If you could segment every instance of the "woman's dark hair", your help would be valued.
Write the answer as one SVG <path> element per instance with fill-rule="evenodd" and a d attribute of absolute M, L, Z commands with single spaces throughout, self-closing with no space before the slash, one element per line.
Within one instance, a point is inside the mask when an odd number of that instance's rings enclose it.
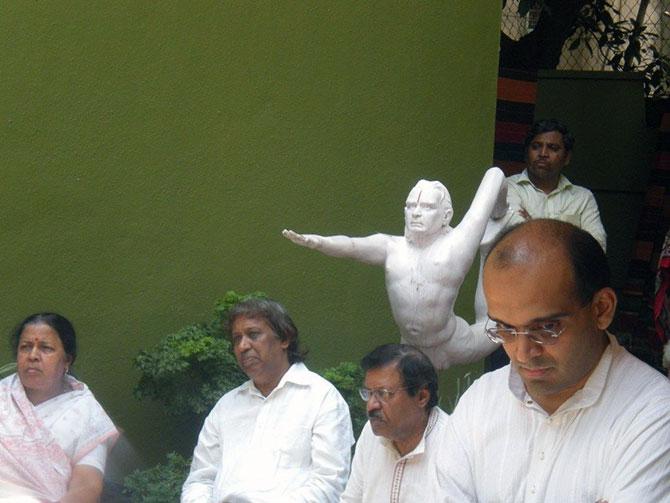
<path fill-rule="evenodd" d="M 64 348 L 65 353 L 70 357 L 70 365 L 73 364 L 76 358 L 77 351 L 75 330 L 71 322 L 66 318 L 56 313 L 45 312 L 33 314 L 24 319 L 16 328 L 13 333 L 10 340 L 13 354 L 16 359 L 20 336 L 24 330 L 28 325 L 39 324 L 45 324 L 52 328 L 58 335 Z"/>
<path fill-rule="evenodd" d="M 298 334 L 298 330 L 285 308 L 279 303 L 273 300 L 264 298 L 252 298 L 240 302 L 236 304 L 230 309 L 224 328 L 230 335 L 234 321 L 238 318 L 242 318 L 263 319 L 272 329 L 281 341 L 289 341 L 287 352 L 288 360 L 290 364 L 304 361 L 306 352 L 302 351 L 299 347 Z"/>

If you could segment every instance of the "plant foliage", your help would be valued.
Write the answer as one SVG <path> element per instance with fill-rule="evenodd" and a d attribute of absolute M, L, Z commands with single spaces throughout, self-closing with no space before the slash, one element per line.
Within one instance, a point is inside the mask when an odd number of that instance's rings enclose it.
<path fill-rule="evenodd" d="M 657 97 L 667 95 L 670 88 L 670 59 L 662 54 L 657 46 L 659 37 L 644 22 L 649 2 L 645 0 L 638 2 L 636 16 L 623 19 L 613 0 L 520 0 L 516 10 L 520 17 L 526 16 L 532 9 L 540 12 L 536 28 L 516 41 L 512 41 L 503 32 L 501 40 L 501 66 L 531 70 L 556 67 L 564 50 L 574 51 L 584 47 L 591 55 L 597 55 L 601 61 L 613 71 L 631 71 L 640 72 L 644 75 L 646 96 Z M 503 7 L 508 2 L 502 0 Z"/>
<path fill-rule="evenodd" d="M 191 461 L 175 453 L 168 453 L 166 462 L 143 471 L 137 470 L 124 479 L 124 494 L 134 502 L 159 503 L 165 503 L 178 502 L 182 486 L 188 474 Z M 338 390 L 348 404 L 352 420 L 355 438 L 357 439 L 367 419 L 365 405 L 358 395 L 358 389 L 363 381 L 363 372 L 359 366 L 351 362 L 344 362 L 336 366 L 326 369 L 322 374 L 324 378 L 330 381 Z"/>
<path fill-rule="evenodd" d="M 568 36 L 572 39 L 567 49 L 573 51 L 583 46 L 592 54 L 597 53 L 600 59 L 614 71 L 632 71 L 644 73 L 646 94 L 651 97 L 667 94 L 670 82 L 669 66 L 670 60 L 661 54 L 655 45 L 659 35 L 649 30 L 643 22 L 644 12 L 638 12 L 638 16 L 615 22 L 615 18 L 621 18 L 621 13 L 610 0 L 589 0 L 581 9 L 580 14 Z"/>
<path fill-rule="evenodd" d="M 232 352 L 229 340 L 223 329 L 223 324 L 231 307 L 236 303 L 251 297 L 266 297 L 260 291 L 247 295 L 240 295 L 233 291 L 229 291 L 216 303 L 213 320 L 207 323 L 190 325 L 173 334 L 166 335 L 154 348 L 140 352 L 133 363 L 141 372 L 140 380 L 134 391 L 135 395 L 138 399 L 150 398 L 162 402 L 170 415 L 181 418 L 197 417 L 203 418 L 223 394 L 238 386 L 247 379 L 239 368 Z"/>
<path fill-rule="evenodd" d="M 124 495 L 128 496 L 133 503 L 179 503 L 181 488 L 188 474 L 191 461 L 173 452 L 168 454 L 166 463 L 157 465 L 147 470 L 136 470 L 124 479 Z"/>
<path fill-rule="evenodd" d="M 205 416 L 224 393 L 236 387 L 247 379 L 238 366 L 231 349 L 229 339 L 224 329 L 230 309 L 238 302 L 253 297 L 267 297 L 259 291 L 245 296 L 229 290 L 215 305 L 213 320 L 207 323 L 190 325 L 173 334 L 165 335 L 153 349 L 141 351 L 134 362 L 142 374 L 134 392 L 138 399 L 150 398 L 162 402 L 170 415 L 198 428 Z M 175 453 L 169 453 L 166 463 L 141 471 L 136 471 L 124 480 L 124 493 L 134 501 L 152 503 L 167 503 L 179 501 L 181 487 L 188 474 L 190 461 Z M 359 435 L 367 419 L 365 405 L 358 395 L 358 390 L 363 380 L 363 373 L 359 366 L 349 361 L 323 371 L 322 375 L 336 387 L 349 405 L 355 436 Z"/>
<path fill-rule="evenodd" d="M 365 403 L 361 399 L 359 395 L 358 390 L 363 381 L 363 372 L 359 365 L 350 362 L 343 362 L 337 366 L 325 370 L 322 375 L 336 387 L 347 403 L 349 407 L 355 437 L 357 439 L 367 419 Z"/>
<path fill-rule="evenodd" d="M 143 351 L 135 358 L 135 365 L 142 373 L 139 383 L 135 389 L 135 396 L 140 399 L 151 398 L 162 402 L 166 407 L 168 413 L 175 416 L 194 415 L 201 416 L 209 411 L 216 401 L 226 392 L 242 383 L 246 378 L 238 368 L 230 349 L 230 343 L 224 338 L 218 335 L 211 325 L 190 325 L 173 334 L 164 337 L 157 347 L 148 351 Z"/>

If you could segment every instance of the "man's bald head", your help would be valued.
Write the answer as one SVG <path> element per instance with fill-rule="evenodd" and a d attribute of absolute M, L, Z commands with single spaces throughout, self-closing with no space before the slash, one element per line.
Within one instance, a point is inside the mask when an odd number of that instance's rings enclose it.
<path fill-rule="evenodd" d="M 554 267 L 557 261 L 568 261 L 572 269 L 576 295 L 582 304 L 587 304 L 598 290 L 610 286 L 610 273 L 605 254 L 596 240 L 588 233 L 569 223 L 550 219 L 536 219 L 524 223 L 509 230 L 496 241 L 486 259 L 485 268 L 505 269 L 511 267 L 538 265 L 545 267 Z"/>

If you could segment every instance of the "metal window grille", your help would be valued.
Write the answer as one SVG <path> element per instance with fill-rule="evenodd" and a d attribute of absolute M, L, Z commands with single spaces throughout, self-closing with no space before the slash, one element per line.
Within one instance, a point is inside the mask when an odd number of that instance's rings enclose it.
<path fill-rule="evenodd" d="M 643 19 L 649 33 L 653 33 L 652 42 L 662 55 L 670 56 L 670 16 L 663 13 L 670 10 L 670 0 L 649 0 L 644 13 Z M 597 48 L 596 40 L 591 40 L 591 50 L 582 43 L 576 50 L 569 50 L 572 40 L 568 39 L 564 47 L 558 69 L 591 71 L 596 70 L 609 71 L 613 69 L 607 65 L 604 57 Z M 526 16 L 522 17 L 518 15 L 519 0 L 508 0 L 502 12 L 501 30 L 512 39 L 517 40 L 534 28 L 540 13 L 540 8 L 531 9 Z M 612 16 L 616 22 L 636 19 L 640 10 L 641 0 L 610 0 L 610 4 L 620 13 Z"/>

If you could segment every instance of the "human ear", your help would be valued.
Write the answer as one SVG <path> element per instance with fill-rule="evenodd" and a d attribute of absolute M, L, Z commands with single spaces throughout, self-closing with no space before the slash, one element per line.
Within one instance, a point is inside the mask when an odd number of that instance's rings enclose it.
<path fill-rule="evenodd" d="M 613 320 L 617 304 L 617 298 L 613 288 L 607 287 L 596 292 L 592 301 L 592 306 L 594 318 L 598 329 L 603 330 L 607 329 Z"/>
<path fill-rule="evenodd" d="M 417 394 L 418 404 L 421 407 L 425 407 L 428 402 L 430 399 L 430 394 L 429 390 L 425 387 L 419 390 Z"/>

